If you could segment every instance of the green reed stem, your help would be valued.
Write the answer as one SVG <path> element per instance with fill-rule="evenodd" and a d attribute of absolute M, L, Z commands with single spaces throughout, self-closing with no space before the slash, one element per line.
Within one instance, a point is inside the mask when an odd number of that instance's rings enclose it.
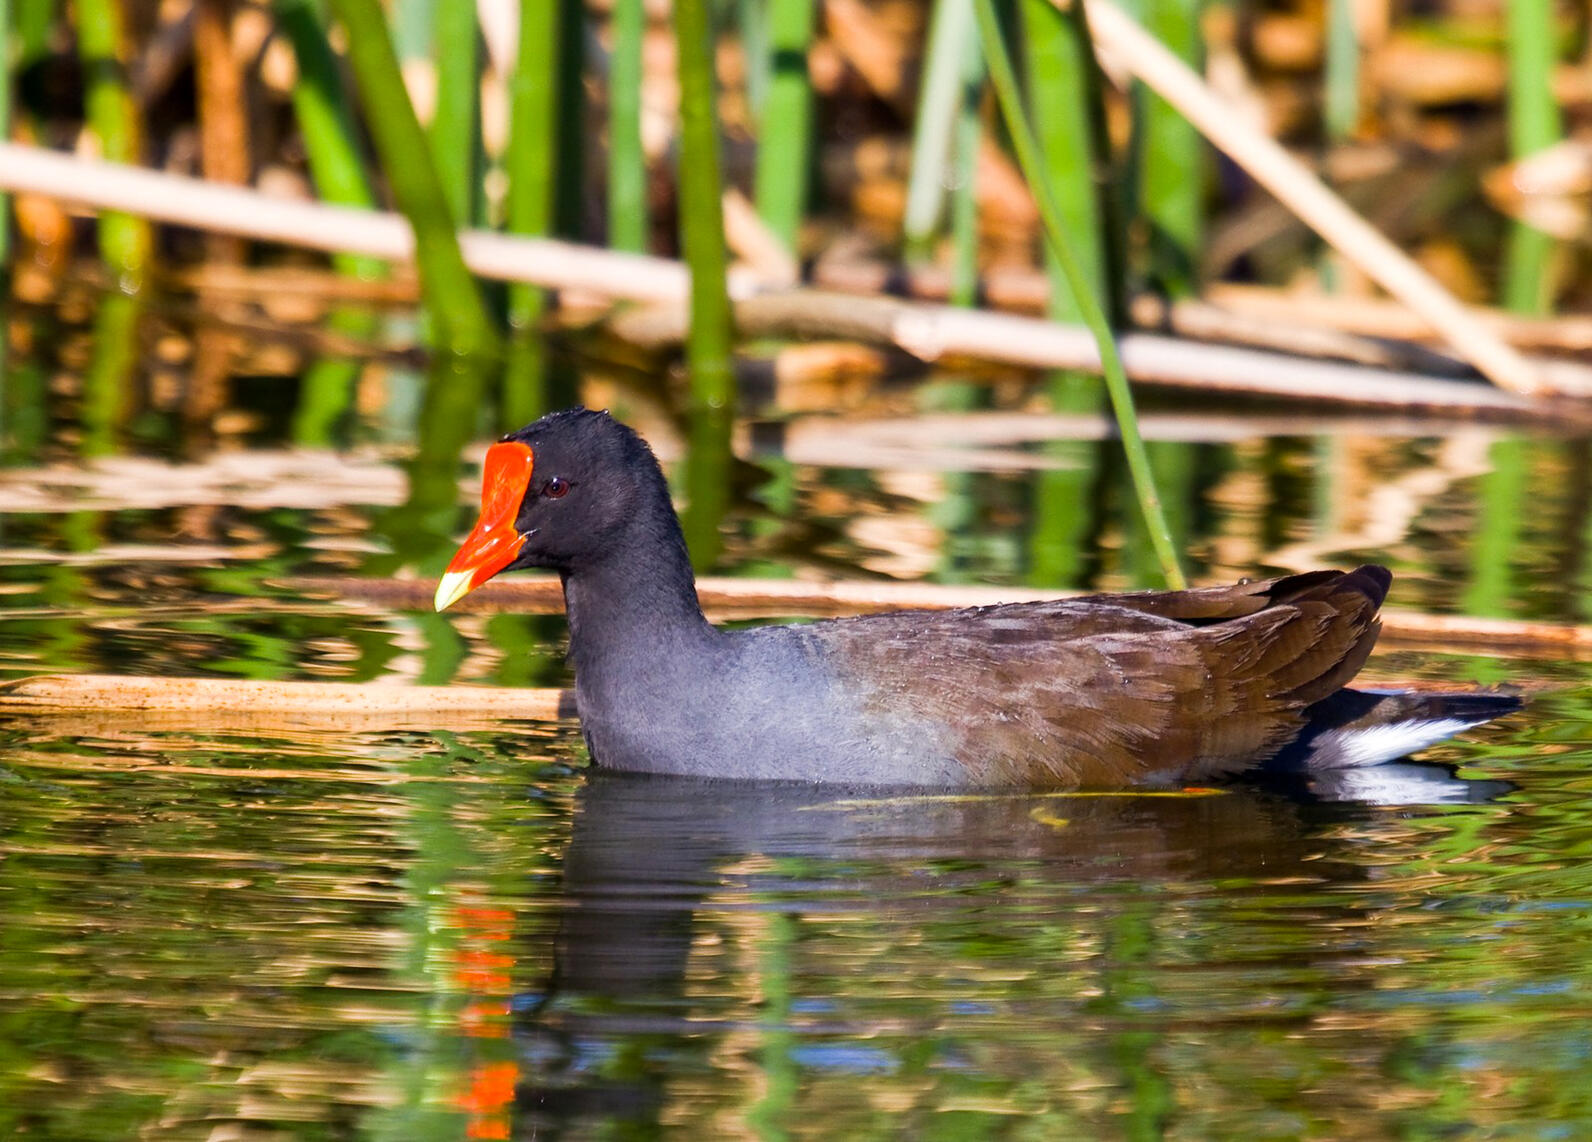
<path fill-rule="evenodd" d="M 278 27 L 286 34 L 294 50 L 298 72 L 292 95 L 295 115 L 303 138 L 309 169 L 320 198 L 332 203 L 369 209 L 376 205 L 376 196 L 366 175 L 355 119 L 340 77 L 339 67 L 314 0 L 276 0 L 273 6 Z M 381 260 L 357 255 L 334 254 L 331 261 L 341 271 L 366 280 L 384 275 L 387 266 Z"/>
<path fill-rule="evenodd" d="M 1503 616 L 1509 612 L 1513 578 L 1513 557 L 1520 548 L 1520 538 L 1523 527 L 1523 507 L 1531 496 L 1530 455 L 1527 442 L 1516 436 L 1495 441 L 1488 450 L 1489 471 L 1479 480 L 1476 524 L 1472 531 L 1469 577 L 1460 602 L 1465 613 L 1488 616 Z"/>
<path fill-rule="evenodd" d="M 541 238 L 552 232 L 555 216 L 558 75 L 562 64 L 558 54 L 561 5 L 543 0 L 521 0 L 518 50 L 515 71 L 510 81 L 511 121 L 505 163 L 509 181 L 506 208 L 506 228 L 513 233 Z M 508 315 L 512 329 L 527 330 L 539 322 L 544 306 L 544 290 L 518 282 L 508 289 Z"/>
<path fill-rule="evenodd" d="M 139 162 L 140 134 L 136 107 L 129 88 L 123 60 L 123 28 L 119 0 L 77 0 L 78 48 L 86 74 L 85 107 L 86 118 L 99 140 L 103 157 L 111 161 L 131 164 Z M 122 290 L 132 292 L 141 287 L 152 249 L 152 232 L 146 219 L 108 210 L 99 215 L 98 234 L 100 252 Z"/>
<path fill-rule="evenodd" d="M 319 356 L 304 370 L 290 427 L 291 436 L 295 444 L 310 448 L 327 448 L 336 445 L 351 417 L 363 364 L 359 359 L 337 356 Z M 379 322 L 376 311 L 350 306 L 334 308 L 324 319 L 324 327 L 335 335 L 365 342 L 374 336 Z"/>
<path fill-rule="evenodd" d="M 1346 139 L 1354 132 L 1360 117 L 1360 47 L 1355 20 L 1354 0 L 1329 0 L 1325 52 L 1325 69 L 1324 121 L 1328 138 L 1334 141 Z"/>
<path fill-rule="evenodd" d="M 1138 426 L 1131 393 L 1104 310 L 1092 291 L 1079 255 L 1074 251 L 1043 163 L 1043 156 L 1025 112 L 1013 67 L 1005 43 L 993 0 L 977 0 L 976 8 L 986 64 L 1023 174 L 1037 201 L 1048 243 L 1062 270 L 1081 317 L 1095 338 L 1134 488 L 1154 548 L 1168 584 L 1179 589 L 1186 584 L 1155 487 L 1153 475 Z"/>
<path fill-rule="evenodd" d="M 10 0 L 0 0 L 0 140 L 10 138 L 11 107 L 14 79 L 12 16 Z M 9 264 L 10 214 L 10 196 L 0 191 L 0 268 L 7 268 Z M 3 377 L 4 365 L 0 362 L 0 377 Z"/>
<path fill-rule="evenodd" d="M 332 7 L 347 31 L 350 61 L 377 151 L 398 206 L 415 232 L 417 262 L 425 305 L 435 324 L 438 342 L 453 353 L 466 354 L 495 352 L 499 344 L 480 290 L 462 260 L 453 216 L 424 134 L 407 94 L 379 0 L 332 0 Z"/>
<path fill-rule="evenodd" d="M 944 198 L 960 94 L 963 86 L 965 50 L 969 42 L 976 42 L 976 25 L 971 0 L 937 0 L 930 25 L 923 78 L 913 136 L 903 231 L 907 258 L 922 261 L 931 260 Z"/>
<path fill-rule="evenodd" d="M 689 417 L 687 423 L 687 448 L 683 469 L 683 480 L 687 501 L 681 522 L 693 567 L 699 574 L 715 567 L 723 548 L 721 526 L 731 502 L 734 459 L 731 444 L 733 417 L 724 409 L 699 407 Z"/>
<path fill-rule="evenodd" d="M 608 243 L 615 250 L 644 253 L 647 243 L 646 163 L 641 130 L 643 69 L 642 49 L 646 31 L 645 0 L 614 0 L 609 92 Z"/>
<path fill-rule="evenodd" d="M 473 221 L 478 179 L 480 68 L 475 4 L 453 0 L 443 0 L 434 7 L 434 37 L 433 56 L 436 72 L 436 106 L 430 129 L 430 143 L 441 183 L 455 222 L 466 227 Z"/>
<path fill-rule="evenodd" d="M 273 7 L 278 27 L 288 36 L 297 60 L 297 77 L 292 94 L 295 114 L 304 143 L 309 169 L 320 197 L 332 203 L 369 209 L 376 205 L 376 196 L 367 177 L 354 118 L 317 4 L 310 0 L 275 0 Z M 320 357 L 305 370 L 290 430 L 295 443 L 309 447 L 331 447 L 352 408 L 361 362 L 345 357 Z M 341 335 L 363 341 L 374 336 L 380 319 L 372 309 L 340 306 L 327 316 L 327 328 Z M 363 281 L 386 276 L 386 262 L 366 256 L 338 252 L 330 258 L 337 271 Z"/>
<path fill-rule="evenodd" d="M 1354 0 L 1329 0 L 1326 15 L 1323 110 L 1323 122 L 1329 147 L 1343 142 L 1351 136 L 1358 124 L 1360 113 L 1360 47 L 1356 25 Z M 1340 257 L 1329 247 L 1322 247 L 1317 254 L 1317 276 L 1327 292 L 1337 292 Z"/>
<path fill-rule="evenodd" d="M 1525 156 L 1559 142 L 1562 131 L 1559 109 L 1551 87 L 1556 58 L 1553 0 L 1513 0 L 1505 6 L 1508 20 L 1509 88 L 1508 116 L 1511 151 L 1516 156 Z"/>
<path fill-rule="evenodd" d="M 15 53 L 11 59 L 13 74 L 17 74 L 48 53 L 57 15 L 57 0 L 11 0 L 12 13 L 11 30 L 16 39 Z"/>
<path fill-rule="evenodd" d="M 1108 194 L 1107 147 L 1096 123 L 1101 96 L 1087 31 L 1076 12 L 1063 12 L 1048 0 L 1025 0 L 1021 7 L 1027 104 L 1066 230 L 1073 235 L 1093 296 L 1111 299 L 1107 310 L 1114 325 L 1123 304 L 1120 276 L 1107 268 L 1121 266 L 1111 255 L 1119 225 Z M 1031 477 L 1028 581 L 1048 586 L 1077 586 L 1082 577 L 1087 533 L 1096 516 L 1093 492 L 1102 468 L 1103 452 L 1093 441 L 1057 440 L 1043 445 L 1044 454 L 1058 464 Z M 1049 408 L 1058 413 L 1099 414 L 1105 393 L 1100 378 L 1073 370 L 1055 370 L 1046 378 Z M 1081 315 L 1057 257 L 1047 248 L 1043 254 L 1050 285 L 1047 312 L 1055 320 L 1078 322 Z"/>
<path fill-rule="evenodd" d="M 709 15 L 709 0 L 676 0 L 673 12 L 676 36 L 681 97 L 681 142 L 679 166 L 681 245 L 691 276 L 690 325 L 686 345 L 693 403 L 699 408 L 733 410 L 735 397 L 731 355 L 733 336 L 732 312 L 727 290 L 727 258 L 723 227 L 721 163 L 714 100 L 713 46 Z"/>
<path fill-rule="evenodd" d="M 1154 93 L 1141 91 L 1143 123 L 1139 167 L 1141 209 L 1150 229 L 1150 276 L 1165 292 L 1174 297 L 1188 297 L 1197 290 L 1197 266 L 1202 237 L 1206 158 L 1202 136 L 1185 117 Z M 1140 0 L 1144 27 L 1184 61 L 1197 68 L 1201 41 L 1199 23 L 1202 0 Z"/>
<path fill-rule="evenodd" d="M 1089 107 L 1098 94 L 1092 90 L 1093 57 L 1089 45 L 1081 40 L 1079 25 L 1049 0 L 1024 0 L 1020 9 L 1025 50 L 1027 102 L 1045 173 L 1059 211 L 1061 224 L 1072 237 L 1091 297 L 1113 296 L 1116 290 L 1107 277 L 1106 208 L 1103 199 L 1104 179 L 1096 174 L 1103 168 L 1104 155 L 1096 149 Z M 1081 321 L 1082 312 L 1075 301 L 1058 254 L 1047 246 L 1045 260 L 1051 283 L 1049 313 L 1055 320 Z"/>
<path fill-rule="evenodd" d="M 1514 575 L 1513 561 L 1523 526 L 1522 509 L 1530 497 L 1531 454 L 1526 441 L 1518 438 L 1496 440 L 1489 450 L 1489 470 L 1479 482 L 1478 513 L 1470 555 L 1470 576 L 1462 602 L 1467 612 L 1486 615 L 1507 614 Z M 1551 85 L 1557 55 L 1554 31 L 1554 6 L 1550 0 L 1516 0 L 1506 5 L 1509 61 L 1508 118 L 1511 155 L 1518 160 L 1558 143 L 1563 129 Z M 1511 223 L 1504 256 L 1503 305 L 1526 315 L 1550 312 L 1555 291 L 1553 265 L 1559 244 L 1547 234 L 1519 221 Z"/>
<path fill-rule="evenodd" d="M 814 28 L 815 0 L 769 0 L 768 17 L 770 76 L 759 122 L 754 185 L 758 212 L 774 235 L 793 253 L 799 253 L 799 229 L 806 207 L 812 115 L 812 97 L 807 56 Z"/>
<path fill-rule="evenodd" d="M 767 95 L 772 61 L 769 50 L 769 0 L 736 0 L 734 20 L 745 65 L 745 83 L 746 99 L 755 117 L 761 115 Z"/>
<path fill-rule="evenodd" d="M 496 424 L 500 429 L 512 429 L 527 424 L 549 409 L 549 362 L 548 345 L 541 330 L 527 329 L 513 331 L 506 347 L 504 365 L 499 378 L 499 413 Z"/>
<path fill-rule="evenodd" d="M 979 252 L 977 163 L 983 132 L 981 108 L 984 85 L 984 67 L 975 24 L 971 29 L 963 47 L 960 97 L 956 119 L 952 164 L 951 235 L 954 254 L 950 295 L 951 305 L 966 306 L 976 305 L 979 277 Z"/>
<path fill-rule="evenodd" d="M 17 467 L 36 463 L 40 452 L 51 439 L 49 378 L 44 365 L 34 354 L 11 362 L 0 362 L 0 395 L 3 399 L 4 424 L 0 436 L 0 462 Z"/>
<path fill-rule="evenodd" d="M 1198 445 L 1183 441 L 1151 441 L 1146 446 L 1162 493 L 1170 532 L 1178 549 L 1185 550 L 1189 539 L 1197 473 Z M 1129 582 L 1142 587 L 1153 586 L 1157 560 L 1141 519 L 1129 519 L 1124 529 L 1123 556 Z"/>
<path fill-rule="evenodd" d="M 1518 160 L 1558 143 L 1562 136 L 1561 116 L 1551 85 L 1556 56 L 1554 6 L 1551 0 L 1515 0 L 1507 5 L 1509 74 L 1508 115 L 1511 155 Z M 1513 311 L 1531 314 L 1546 314 L 1556 293 L 1553 268 L 1558 245 L 1550 236 L 1520 221 L 1512 224 L 1505 254 L 1503 305 Z"/>
<path fill-rule="evenodd" d="M 144 302 L 141 298 L 125 293 L 108 293 L 101 299 L 95 315 L 92 356 L 83 371 L 82 389 L 80 454 L 85 457 L 109 455 L 116 452 L 119 432 L 128 414 L 130 403 L 128 395 L 137 358 L 137 329 Z"/>
<path fill-rule="evenodd" d="M 431 60 L 434 50 L 436 23 L 435 7 L 441 0 L 388 0 L 386 7 L 387 24 L 397 56 L 407 66 L 425 63 Z"/>
<path fill-rule="evenodd" d="M 713 44 L 708 0 L 675 0 L 673 11 L 681 92 L 681 141 L 679 167 L 681 245 L 691 273 L 691 314 L 686 346 L 691 395 L 685 478 L 689 499 L 682 521 L 694 564 L 700 571 L 715 564 L 721 545 L 719 526 L 729 503 L 731 458 L 730 442 L 735 396 L 732 362 L 733 323 L 727 288 L 720 154 L 714 102 Z"/>
<path fill-rule="evenodd" d="M 588 206 L 588 193 L 585 177 L 588 140 L 588 100 L 585 84 L 585 70 L 589 17 L 585 0 L 540 0 L 559 7 L 557 49 L 560 65 L 557 70 L 555 106 L 558 125 L 555 160 L 555 234 L 573 240 L 580 240 L 584 232 Z"/>

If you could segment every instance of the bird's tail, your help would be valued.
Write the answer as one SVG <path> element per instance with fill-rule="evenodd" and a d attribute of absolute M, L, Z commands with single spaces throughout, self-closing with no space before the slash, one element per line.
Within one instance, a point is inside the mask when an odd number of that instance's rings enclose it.
<path fill-rule="evenodd" d="M 1275 772 L 1313 772 L 1378 765 L 1401 758 L 1463 731 L 1519 709 L 1524 701 L 1517 695 L 1498 692 L 1443 692 L 1418 690 L 1342 689 L 1306 709 L 1307 725 L 1303 733 L 1267 766 Z"/>

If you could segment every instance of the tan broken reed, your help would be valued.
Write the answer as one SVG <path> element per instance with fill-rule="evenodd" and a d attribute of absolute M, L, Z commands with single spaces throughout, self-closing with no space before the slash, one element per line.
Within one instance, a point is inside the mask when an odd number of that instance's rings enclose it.
<path fill-rule="evenodd" d="M 1461 304 L 1430 275 L 1350 207 L 1271 137 L 1251 125 L 1243 114 L 1227 104 L 1202 78 L 1109 0 L 1090 0 L 1087 8 L 1091 33 L 1097 46 L 1179 112 L 1214 145 L 1223 151 L 1344 257 L 1433 326 L 1461 355 L 1502 388 L 1526 396 L 1543 396 L 1550 391 L 1536 369 L 1488 327 L 1475 321 Z"/>
<path fill-rule="evenodd" d="M 1117 338 L 1123 366 L 1132 380 L 1207 393 L 1239 394 L 1371 408 L 1438 410 L 1503 421 L 1577 417 L 1577 406 L 1556 407 L 1491 386 L 1219 344 L 1134 332 Z M 967 359 L 1034 368 L 1100 370 L 1097 345 L 1085 327 L 1024 316 L 875 297 L 801 289 L 742 298 L 733 304 L 737 330 L 743 337 L 792 338 L 835 337 L 895 347 L 922 360 Z M 605 325 L 618 339 L 654 346 L 681 343 L 689 322 L 685 303 L 667 303 L 616 311 Z M 1572 366 L 1573 385 L 1592 393 L 1592 379 L 1581 366 Z"/>
<path fill-rule="evenodd" d="M 572 695 L 560 689 L 516 689 L 470 686 L 412 686 L 384 683 L 299 682 L 78 674 L 40 675 L 0 684 L 0 714 L 58 715 L 79 712 L 102 714 L 109 711 L 204 715 L 206 720 L 252 727 L 287 724 L 299 718 L 312 725 L 445 727 L 508 720 L 547 720 L 574 715 Z"/>

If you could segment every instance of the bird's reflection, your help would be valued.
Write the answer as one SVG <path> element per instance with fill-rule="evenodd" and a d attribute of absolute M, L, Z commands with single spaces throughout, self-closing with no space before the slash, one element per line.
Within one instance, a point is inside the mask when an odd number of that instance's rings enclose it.
<path fill-rule="evenodd" d="M 899 794 L 748 782 L 716 782 L 593 771 L 581 793 L 566 856 L 551 979 L 545 991 L 526 1005 L 518 1034 L 535 1079 L 518 1092 L 521 1122 L 544 1132 L 601 1121 L 651 1128 L 664 1108 L 667 1076 L 705 1064 L 706 1038 L 747 1026 L 744 1005 L 708 1003 L 688 989 L 705 915 L 747 910 L 794 918 L 854 909 L 873 916 L 922 909 L 923 924 L 962 924 L 982 938 L 1000 939 L 1009 920 L 1005 887 L 1022 878 L 1028 898 L 1075 901 L 1094 893 L 1113 903 L 1139 893 L 1161 897 L 1233 883 L 1297 884 L 1360 878 L 1360 866 L 1336 861 L 1323 823 L 1354 810 L 1320 803 L 1342 798 L 1446 802 L 1482 800 L 1509 788 L 1502 783 L 1464 781 L 1444 767 L 1407 763 L 1374 775 L 1340 773 L 1285 793 L 1248 786 L 1154 794 Z"/>

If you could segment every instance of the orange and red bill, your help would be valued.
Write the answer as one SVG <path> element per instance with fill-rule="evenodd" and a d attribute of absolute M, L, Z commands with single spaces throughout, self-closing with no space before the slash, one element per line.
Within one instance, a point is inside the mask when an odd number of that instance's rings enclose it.
<path fill-rule="evenodd" d="M 534 466 L 534 452 L 527 444 L 508 440 L 489 447 L 484 461 L 480 516 L 474 527 L 449 564 L 438 585 L 435 597 L 435 610 L 442 611 L 512 563 L 523 547 L 526 537 L 516 529 L 517 515 L 529 489 Z"/>

